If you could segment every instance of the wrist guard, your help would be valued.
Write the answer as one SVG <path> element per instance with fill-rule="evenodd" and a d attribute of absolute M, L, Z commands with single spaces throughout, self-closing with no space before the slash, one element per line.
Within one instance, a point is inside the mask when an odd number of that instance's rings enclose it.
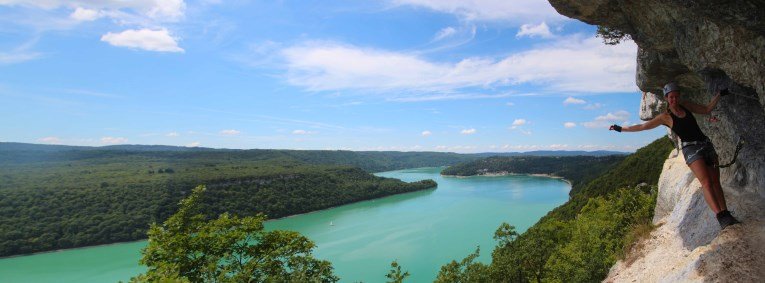
<path fill-rule="evenodd" d="M 614 124 L 613 126 L 612 124 L 613 129 L 618 132 L 622 132 L 622 127 L 618 125 Z"/>

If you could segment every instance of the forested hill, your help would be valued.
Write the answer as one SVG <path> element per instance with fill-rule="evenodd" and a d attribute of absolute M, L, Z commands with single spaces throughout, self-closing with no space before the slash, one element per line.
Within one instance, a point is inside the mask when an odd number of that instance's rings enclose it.
<path fill-rule="evenodd" d="M 108 157 L 133 156 L 160 157 L 176 159 L 223 158 L 237 160 L 272 160 L 297 161 L 312 164 L 348 165 L 358 167 L 370 172 L 378 172 L 410 168 L 446 166 L 492 156 L 569 156 L 573 155 L 592 156 L 599 156 L 624 153 L 608 151 L 540 151 L 522 152 L 461 154 L 444 152 L 406 152 L 384 151 L 352 151 L 330 150 L 283 150 L 261 149 L 242 150 L 236 149 L 217 149 L 198 147 L 187 147 L 152 145 L 120 145 L 96 147 L 35 144 L 0 142 L 0 165 L 34 162 L 48 162 L 77 160 Z"/>
<path fill-rule="evenodd" d="M 224 211 L 246 215 L 262 212 L 273 218 L 306 212 L 383 196 L 435 187 L 435 182 L 427 181 L 409 184 L 396 180 L 376 177 L 367 173 L 407 168 L 448 165 L 477 159 L 481 155 L 431 152 L 377 152 L 273 150 L 243 150 L 131 145 L 95 147 L 0 143 L 0 256 L 143 239 L 149 223 L 162 221 L 174 212 L 178 201 L 197 185 L 206 184 L 209 190 L 204 201 L 207 211 L 214 215 Z"/>
<path fill-rule="evenodd" d="M 565 178 L 571 182 L 573 187 L 572 192 L 577 191 L 580 186 L 596 178 L 625 159 L 625 155 L 611 155 L 609 156 L 562 156 L 558 157 L 544 156 L 528 156 L 506 157 L 496 156 L 463 163 L 451 166 L 445 169 L 440 173 L 443 175 L 462 176 L 469 176 L 487 174 L 505 173 L 528 174 L 548 174 Z"/>
<path fill-rule="evenodd" d="M 621 155 L 628 155 L 628 152 L 610 151 L 601 150 L 593 151 L 579 151 L 557 150 L 537 150 L 539 151 L 519 152 L 507 152 L 499 153 L 495 152 L 477 153 L 478 156 L 482 157 L 505 156 L 598 156 Z"/>
<path fill-rule="evenodd" d="M 83 150 L 47 151 L 0 151 L 0 257 L 34 252 L 144 239 L 150 223 L 163 221 L 177 210 L 177 203 L 197 185 L 204 184 L 209 188 L 203 200 L 204 209 L 212 216 L 226 211 L 239 215 L 251 215 L 262 212 L 273 218 L 302 213 L 389 195 L 432 188 L 437 185 L 431 180 L 409 183 L 394 179 L 377 177 L 357 167 L 338 165 L 320 165 L 304 162 L 278 151 L 203 151 L 187 152 L 165 151 Z M 338 158 L 330 162 L 341 163 L 348 159 Z M 305 160 L 316 159 L 316 163 L 320 162 L 319 157 L 309 156 Z"/>
<path fill-rule="evenodd" d="M 64 162 L 80 160 L 91 160 L 127 158 L 139 159 L 144 158 L 159 158 L 169 162 L 184 162 L 191 159 L 200 162 L 206 159 L 239 161 L 270 160 L 288 163 L 301 163 L 329 165 L 346 165 L 358 167 L 370 172 L 379 172 L 409 168 L 446 166 L 479 158 L 477 155 L 437 152 L 390 152 L 368 151 L 312 150 L 288 150 L 254 149 L 249 150 L 227 149 L 194 148 L 170 146 L 126 145 L 95 147 L 48 145 L 16 143 L 0 143 L 0 165 L 8 165 L 45 162 Z"/>

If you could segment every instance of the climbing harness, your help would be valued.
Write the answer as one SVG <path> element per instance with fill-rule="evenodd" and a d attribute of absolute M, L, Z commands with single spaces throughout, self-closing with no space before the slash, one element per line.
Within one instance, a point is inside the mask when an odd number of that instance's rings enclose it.
<path fill-rule="evenodd" d="M 739 152 L 745 143 L 745 141 L 740 137 L 739 136 L 738 140 L 734 154 L 732 159 L 729 163 L 722 165 L 715 165 L 715 168 L 724 168 L 728 167 L 732 165 L 736 162 L 737 157 L 739 153 Z"/>

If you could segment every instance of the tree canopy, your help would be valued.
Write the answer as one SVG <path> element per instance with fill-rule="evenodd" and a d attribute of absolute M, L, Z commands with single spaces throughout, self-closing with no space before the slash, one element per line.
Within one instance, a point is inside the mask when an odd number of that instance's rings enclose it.
<path fill-rule="evenodd" d="M 296 232 L 290 231 L 264 231 L 263 223 L 266 219 L 265 215 L 239 217 L 224 213 L 215 219 L 207 220 L 209 216 L 202 214 L 201 198 L 205 190 L 205 186 L 198 186 L 180 203 L 178 211 L 161 224 L 152 224 L 148 234 L 149 238 L 147 247 L 143 250 L 140 263 L 148 267 L 147 272 L 131 279 L 135 282 L 179 281 L 184 282 L 335 282 L 340 279 L 333 274 L 331 264 L 327 261 L 315 259 L 311 254 L 315 244 L 310 240 Z"/>

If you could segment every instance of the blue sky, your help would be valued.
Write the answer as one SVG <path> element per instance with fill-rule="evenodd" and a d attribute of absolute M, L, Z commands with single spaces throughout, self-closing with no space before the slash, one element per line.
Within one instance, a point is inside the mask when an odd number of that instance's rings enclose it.
<path fill-rule="evenodd" d="M 225 148 L 258 148 L 489 152 L 544 150 L 609 150 L 632 151 L 667 133 L 664 129 L 625 134 L 606 131 L 609 124 L 637 124 L 640 94 L 634 82 L 636 45 L 630 41 L 608 47 L 595 37 L 595 27 L 559 15 L 545 0 L 494 1 L 408 0 L 354 1 L 311 1 L 141 0 L 137 1 L 37 0 L 0 0 L 0 141 L 76 145 L 155 144 Z"/>

